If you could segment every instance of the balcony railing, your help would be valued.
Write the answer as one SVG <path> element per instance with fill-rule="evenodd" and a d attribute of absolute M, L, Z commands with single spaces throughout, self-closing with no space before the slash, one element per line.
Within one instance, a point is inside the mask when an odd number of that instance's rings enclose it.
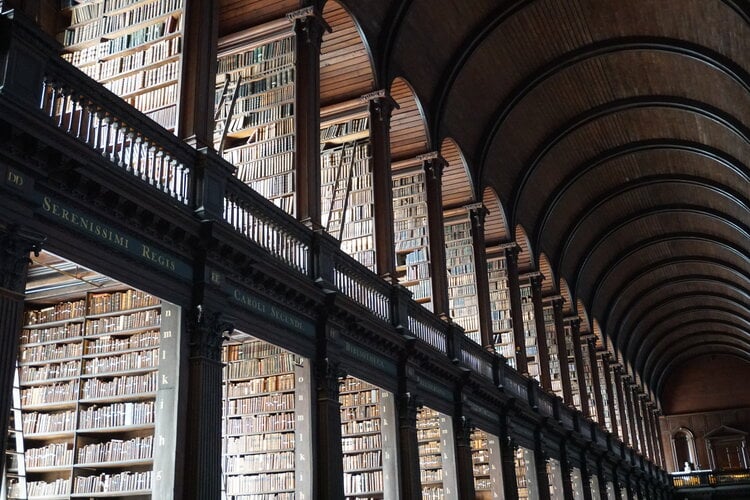
<path fill-rule="evenodd" d="M 746 486 L 750 493 L 750 469 L 727 471 L 697 471 L 676 473 L 672 474 L 672 483 L 675 489 L 689 488 L 710 487 L 712 488 L 728 486 Z"/>

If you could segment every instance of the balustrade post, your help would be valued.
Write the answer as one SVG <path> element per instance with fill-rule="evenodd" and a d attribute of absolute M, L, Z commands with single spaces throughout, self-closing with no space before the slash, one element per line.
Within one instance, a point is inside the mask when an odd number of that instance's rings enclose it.
<path fill-rule="evenodd" d="M 234 326 L 225 319 L 220 312 L 208 311 L 199 305 L 189 315 L 187 326 L 190 352 L 187 391 L 187 428 L 183 444 L 185 448 L 185 461 L 183 498 L 190 500 L 201 500 L 220 499 L 222 487 L 221 449 L 222 407 L 222 375 L 221 348 L 224 338 L 230 334 Z"/>
<path fill-rule="evenodd" d="M 12 389 L 23 317 L 26 276 L 30 252 L 38 253 L 45 236 L 17 226 L 2 226 L 0 230 L 0 427 L 4 436 L 0 448 L 2 458 L 0 465 L 0 477 L 4 477 L 6 462 L 5 453 L 8 442 L 5 438 L 12 401 Z"/>
<path fill-rule="evenodd" d="M 235 167 L 221 159 L 211 147 L 199 147 L 198 143 L 189 138 L 188 143 L 197 148 L 191 177 L 192 185 L 189 190 L 191 203 L 191 207 L 202 220 L 224 220 L 225 214 L 225 200 L 227 180 L 234 174 Z"/>
<path fill-rule="evenodd" d="M 337 291 L 335 276 L 335 265 L 334 256 L 340 251 L 338 241 L 324 230 L 319 228 L 313 231 L 310 256 L 312 260 L 309 266 L 312 278 L 319 287 L 329 292 L 333 292 Z"/>

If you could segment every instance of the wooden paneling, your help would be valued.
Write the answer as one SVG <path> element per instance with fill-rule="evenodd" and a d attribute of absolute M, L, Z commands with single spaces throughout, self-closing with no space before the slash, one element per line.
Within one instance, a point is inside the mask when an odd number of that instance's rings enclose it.
<path fill-rule="evenodd" d="M 440 153 L 447 163 L 447 165 L 443 173 L 442 180 L 443 209 L 450 208 L 472 203 L 476 201 L 474 193 L 472 181 L 469 175 L 469 170 L 462 153 L 454 141 L 447 139 L 443 142 Z"/>
<path fill-rule="evenodd" d="M 288 13 L 300 9 L 300 0 L 219 0 L 219 7 L 220 16 L 219 25 L 219 35 L 222 36 L 283 17 Z"/>
<path fill-rule="evenodd" d="M 482 201 L 485 207 L 489 211 L 485 221 L 485 240 L 488 246 L 497 243 L 509 241 L 511 238 L 508 232 L 507 223 L 504 210 L 496 194 L 492 188 L 484 188 Z"/>
<path fill-rule="evenodd" d="M 390 142 L 392 159 L 395 161 L 401 160 L 427 152 L 431 149 L 428 135 L 427 126 L 421 107 L 412 89 L 404 79 L 396 78 L 391 85 L 391 96 L 399 106 L 398 110 L 394 110 L 391 121 Z"/>

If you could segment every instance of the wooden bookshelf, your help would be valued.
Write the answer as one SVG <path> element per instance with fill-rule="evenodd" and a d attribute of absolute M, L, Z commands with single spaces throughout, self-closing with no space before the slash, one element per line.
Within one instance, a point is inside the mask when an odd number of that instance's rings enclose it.
<path fill-rule="evenodd" d="M 63 57 L 167 129 L 174 130 L 176 125 L 180 86 L 183 19 L 184 0 L 91 0 L 87 1 L 72 1 L 62 11 L 66 27 L 58 36 L 64 48 Z"/>
<path fill-rule="evenodd" d="M 398 494 L 397 482 L 387 479 L 397 477 L 397 458 L 395 414 L 392 394 L 364 381 L 351 377 L 347 377 L 340 382 L 341 423 L 344 482 L 344 496 L 349 499 L 396 499 Z"/>
<path fill-rule="evenodd" d="M 589 403 L 588 408 L 590 418 L 595 421 L 599 422 L 599 417 L 597 413 L 595 389 L 593 375 L 593 368 L 591 364 L 591 359 L 589 351 L 590 347 L 588 342 L 582 339 L 581 345 L 582 357 L 583 372 L 586 390 L 586 396 Z"/>
<path fill-rule="evenodd" d="M 476 276 L 475 258 L 470 216 L 468 210 L 460 209 L 444 213 L 444 218 L 446 257 L 446 268 L 448 280 L 448 289 L 450 317 L 464 329 L 466 335 L 477 343 L 481 343 L 479 328 L 479 315 Z"/>
<path fill-rule="evenodd" d="M 164 334 L 171 339 L 178 315 L 176 308 L 146 293 L 131 289 L 103 292 L 91 292 L 81 299 L 56 303 L 45 307 L 29 307 L 25 314 L 25 325 L 20 335 L 19 366 L 22 416 L 29 498 L 46 497 L 84 498 L 114 495 L 123 498 L 151 498 L 153 469 L 169 473 L 171 461 L 167 455 L 154 457 L 154 438 L 175 433 L 154 409 L 158 405 L 169 408 L 172 391 L 161 392 L 158 385 L 159 375 L 171 380 L 176 368 L 167 356 L 159 356 Z"/>
<path fill-rule="evenodd" d="M 397 277 L 400 283 L 412 292 L 413 299 L 420 303 L 429 310 L 432 310 L 432 289 L 429 236 L 429 223 L 425 174 L 420 160 L 413 163 L 393 164 L 393 203 L 394 235 Z"/>
<path fill-rule="evenodd" d="M 555 318 L 554 313 L 554 309 L 552 305 L 545 305 L 543 309 L 545 332 L 548 348 L 550 372 L 551 388 L 554 393 L 562 399 L 563 397 L 563 386 L 561 370 L 561 361 L 560 350 L 557 341 Z"/>
<path fill-rule="evenodd" d="M 310 496 L 310 464 L 306 457 L 311 457 L 309 419 L 310 412 L 309 365 L 301 358 L 266 342 L 238 333 L 223 347 L 222 358 L 224 364 L 222 450 L 224 497 L 228 500 L 241 500 L 247 498 L 293 499 Z"/>
<path fill-rule="evenodd" d="M 492 338 L 495 351 L 505 357 L 508 365 L 514 368 L 516 367 L 515 344 L 511 313 L 510 292 L 508 284 L 507 262 L 504 255 L 488 254 L 487 263 L 490 307 L 492 326 Z"/>
<path fill-rule="evenodd" d="M 375 203 L 373 191 L 373 167 L 370 140 L 369 112 L 366 106 L 358 101 L 322 110 L 321 115 L 321 222 L 326 231 L 340 241 L 341 249 L 372 271 L 375 267 Z"/>
<path fill-rule="evenodd" d="M 214 145 L 226 160 L 236 166 L 238 178 L 291 215 L 296 214 L 295 131 L 295 115 L 296 93 L 295 79 L 296 63 L 293 26 L 286 18 L 226 37 L 219 41 L 216 85 Z"/>
<path fill-rule="evenodd" d="M 450 418 L 436 411 L 426 407 L 421 407 L 417 415 L 417 434 L 419 450 L 420 476 L 423 500 L 440 500 L 453 498 L 457 491 L 457 481 L 452 424 Z"/>
<path fill-rule="evenodd" d="M 497 498 L 496 494 L 501 491 L 502 479 L 501 474 L 500 451 L 499 441 L 497 437 L 479 429 L 474 429 L 471 434 L 470 443 L 472 454 L 472 464 L 474 481 L 475 497 L 478 500 L 489 500 L 493 498 Z"/>
<path fill-rule="evenodd" d="M 8 422 L 7 437 L 7 445 L 4 458 L 5 462 L 4 475 L 0 480 L 0 498 L 9 499 L 27 499 L 26 469 L 26 457 L 23 429 L 23 420 L 20 402 L 20 387 L 17 367 L 15 371 L 11 399 L 11 409 Z"/>
<path fill-rule="evenodd" d="M 574 344 L 572 336 L 573 332 L 571 326 L 567 324 L 564 327 L 566 344 L 565 348 L 568 365 L 571 384 L 571 391 L 573 404 L 578 410 L 582 410 L 580 388 L 578 380 L 578 372 L 576 364 Z"/>
<path fill-rule="evenodd" d="M 524 448 L 520 446 L 516 448 L 515 457 L 515 465 L 516 479 L 518 494 L 518 500 L 531 500 L 530 491 L 531 473 L 529 460 L 527 460 L 530 452 Z"/>
<path fill-rule="evenodd" d="M 528 373 L 532 377 L 539 381 L 540 377 L 539 357 L 537 333 L 535 319 L 531 284 L 523 284 L 520 286 L 521 308 L 525 342 L 525 349 L 527 360 Z"/>

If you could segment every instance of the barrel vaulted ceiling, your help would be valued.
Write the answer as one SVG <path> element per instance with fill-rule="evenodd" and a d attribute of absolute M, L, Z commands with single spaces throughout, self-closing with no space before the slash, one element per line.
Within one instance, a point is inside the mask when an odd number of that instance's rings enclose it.
<path fill-rule="evenodd" d="M 497 194 L 509 227 L 523 227 L 538 265 L 541 254 L 559 282 L 567 282 L 573 300 L 582 302 L 590 318 L 598 320 L 606 344 L 621 354 L 626 364 L 658 398 L 671 371 L 702 354 L 730 354 L 750 361 L 750 2 L 741 0 L 341 0 L 362 33 L 375 67 L 375 86 L 387 89 L 395 79 L 401 89 L 406 81 L 421 105 L 430 132 L 427 143 L 438 146 L 448 137 L 459 147 L 479 195 L 490 188 Z"/>

